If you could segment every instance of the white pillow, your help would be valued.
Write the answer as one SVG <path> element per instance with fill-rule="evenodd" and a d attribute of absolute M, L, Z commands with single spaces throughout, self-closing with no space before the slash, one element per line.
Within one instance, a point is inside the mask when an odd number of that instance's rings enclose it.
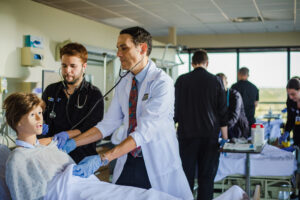
<path fill-rule="evenodd" d="M 10 200 L 10 194 L 8 188 L 6 184 L 5 177 L 5 171 L 6 161 L 11 151 L 4 145 L 0 144 L 0 199 L 3 200 Z"/>

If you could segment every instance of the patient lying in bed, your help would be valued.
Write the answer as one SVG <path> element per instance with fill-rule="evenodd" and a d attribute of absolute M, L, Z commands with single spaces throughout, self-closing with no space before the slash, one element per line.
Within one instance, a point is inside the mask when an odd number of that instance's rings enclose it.
<path fill-rule="evenodd" d="M 169 195 L 153 189 L 147 190 L 133 187 L 116 185 L 99 181 L 95 176 L 91 176 L 87 179 L 73 176 L 72 173 L 74 162 L 69 155 L 58 149 L 54 141 L 47 146 L 40 145 L 36 139 L 36 135 L 41 134 L 43 118 L 42 113 L 44 106 L 44 102 L 33 94 L 15 93 L 7 98 L 4 102 L 5 115 L 8 123 L 17 133 L 18 138 L 16 142 L 17 147 L 9 156 L 6 162 L 6 183 L 9 189 L 12 199 L 41 199 L 50 200 L 65 199 L 63 200 L 74 199 L 80 200 L 86 199 L 148 199 L 178 199 Z"/>

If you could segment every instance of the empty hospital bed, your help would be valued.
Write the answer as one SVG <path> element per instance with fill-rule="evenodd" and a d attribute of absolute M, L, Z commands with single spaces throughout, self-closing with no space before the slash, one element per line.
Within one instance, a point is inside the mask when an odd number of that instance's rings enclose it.
<path fill-rule="evenodd" d="M 295 157 L 292 153 L 284 151 L 276 147 L 270 145 L 266 145 L 263 150 L 260 154 L 250 154 L 250 159 L 251 190 L 255 190 L 255 185 L 261 185 L 261 195 L 262 199 L 278 199 L 278 192 L 283 190 L 287 190 L 291 191 L 292 187 L 291 183 L 296 169 L 296 162 Z M 219 166 L 217 174 L 215 178 L 215 192 L 214 196 L 218 196 L 221 192 L 222 193 L 233 185 L 238 185 L 245 189 L 245 165 L 246 155 L 243 153 L 228 153 L 226 154 L 221 154 Z"/>

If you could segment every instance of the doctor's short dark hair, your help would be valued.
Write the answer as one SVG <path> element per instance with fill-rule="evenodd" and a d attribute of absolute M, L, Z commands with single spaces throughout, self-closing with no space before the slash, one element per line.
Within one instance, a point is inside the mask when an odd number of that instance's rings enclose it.
<path fill-rule="evenodd" d="M 5 115 L 6 121 L 11 128 L 15 131 L 17 132 L 16 128 L 22 117 L 28 113 L 34 108 L 37 106 L 41 106 L 44 112 L 46 106 L 45 102 L 34 94 L 32 93 L 24 93 L 18 92 L 10 95 L 5 99 L 3 105 L 3 109 L 5 109 Z"/>
<path fill-rule="evenodd" d="M 136 26 L 137 27 L 132 27 L 124 29 L 120 31 L 120 34 L 127 34 L 131 35 L 132 39 L 134 44 L 137 45 L 141 43 L 146 43 L 148 48 L 147 51 L 147 55 L 148 57 L 151 53 L 152 49 L 152 37 L 150 33 L 142 27 Z"/>
<path fill-rule="evenodd" d="M 61 59 L 63 55 L 74 56 L 76 56 L 80 58 L 84 64 L 85 62 L 86 64 L 88 57 L 88 53 L 86 49 L 82 44 L 76 43 L 68 43 L 60 49 L 60 57 Z"/>
<path fill-rule="evenodd" d="M 208 56 L 206 51 L 202 49 L 200 49 L 195 52 L 194 53 L 192 59 L 192 64 L 196 65 L 201 64 L 202 64 L 208 61 Z"/>

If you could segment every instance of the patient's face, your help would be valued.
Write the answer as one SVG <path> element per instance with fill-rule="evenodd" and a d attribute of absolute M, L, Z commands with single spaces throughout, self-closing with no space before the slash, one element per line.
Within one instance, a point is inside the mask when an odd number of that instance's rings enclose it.
<path fill-rule="evenodd" d="M 18 125 L 17 129 L 19 134 L 34 135 L 39 135 L 42 133 L 43 115 L 41 106 L 37 106 L 35 107 L 25 115 L 23 116 L 18 124 Z"/>

